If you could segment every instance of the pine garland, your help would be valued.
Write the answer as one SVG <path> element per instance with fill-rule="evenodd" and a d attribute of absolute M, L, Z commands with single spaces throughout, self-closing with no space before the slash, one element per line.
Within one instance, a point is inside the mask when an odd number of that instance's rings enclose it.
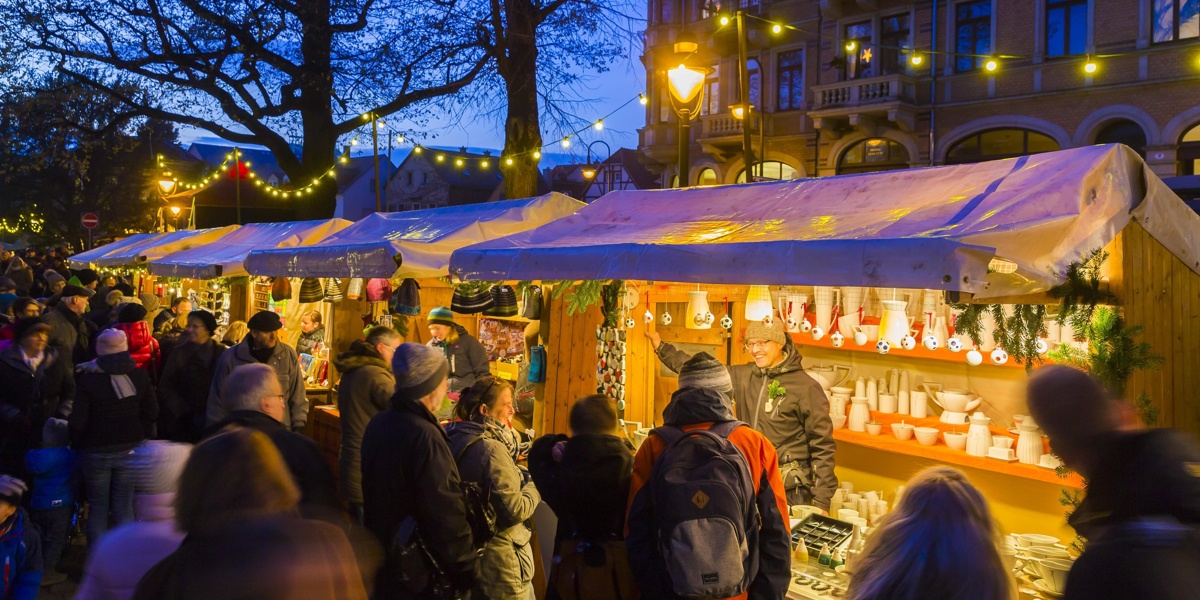
<path fill-rule="evenodd" d="M 1096 248 L 1083 261 L 1071 263 L 1063 274 L 1063 283 L 1053 287 L 1048 292 L 1050 296 L 1061 301 L 1057 322 L 1061 325 L 1068 324 L 1078 333 L 1085 331 L 1091 326 L 1093 312 L 1098 305 L 1116 303 L 1116 296 L 1103 287 L 1101 279 L 1101 267 L 1110 255 L 1101 248 Z"/>

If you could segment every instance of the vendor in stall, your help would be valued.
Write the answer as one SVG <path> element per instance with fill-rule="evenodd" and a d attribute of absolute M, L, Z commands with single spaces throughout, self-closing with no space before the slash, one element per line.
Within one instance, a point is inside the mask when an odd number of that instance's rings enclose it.
<path fill-rule="evenodd" d="M 435 307 L 430 313 L 427 322 L 432 338 L 427 345 L 442 350 L 450 363 L 449 382 L 449 393 L 456 394 L 469 387 L 479 378 L 490 375 L 490 369 L 487 353 L 478 340 L 468 334 L 465 329 L 454 321 L 452 311 L 446 307 Z"/>
<path fill-rule="evenodd" d="M 325 329 L 322 323 L 322 317 L 320 311 L 313 311 L 305 312 L 301 317 L 300 325 L 301 333 L 296 342 L 296 350 L 298 354 L 307 354 L 315 356 L 317 344 L 323 344 L 325 339 Z"/>
<path fill-rule="evenodd" d="M 766 436 L 776 448 L 789 505 L 813 505 L 827 512 L 838 483 L 834 470 L 835 444 L 828 400 L 821 386 L 802 369 L 800 354 L 781 323 L 752 322 L 746 329 L 745 346 L 753 358 L 753 364 L 726 366 L 733 383 L 737 417 Z M 647 330 L 646 334 L 663 364 L 677 373 L 691 356 L 662 341 L 657 332 Z"/>

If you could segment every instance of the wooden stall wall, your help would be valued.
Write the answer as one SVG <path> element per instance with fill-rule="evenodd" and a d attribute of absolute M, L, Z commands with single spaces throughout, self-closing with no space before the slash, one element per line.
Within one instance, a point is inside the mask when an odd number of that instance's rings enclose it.
<path fill-rule="evenodd" d="M 551 288 L 545 287 L 544 292 L 544 302 L 542 330 L 547 352 L 545 396 L 535 409 L 535 422 L 540 423 L 539 435 L 569 432 L 569 409 L 575 400 L 594 393 L 596 388 L 596 327 L 603 322 L 600 308 L 595 305 L 582 314 L 568 315 L 566 297 L 555 299 Z M 627 392 L 627 403 L 631 399 Z"/>
<path fill-rule="evenodd" d="M 1135 221 L 1126 227 L 1109 246 L 1109 278 L 1112 289 L 1118 295 L 1127 324 L 1141 324 L 1145 328 L 1142 339 L 1166 360 L 1158 370 L 1135 373 L 1129 382 L 1127 393 L 1130 400 L 1145 392 L 1161 411 L 1157 425 L 1171 427 L 1188 433 L 1200 441 L 1200 276 L 1163 247 Z"/>

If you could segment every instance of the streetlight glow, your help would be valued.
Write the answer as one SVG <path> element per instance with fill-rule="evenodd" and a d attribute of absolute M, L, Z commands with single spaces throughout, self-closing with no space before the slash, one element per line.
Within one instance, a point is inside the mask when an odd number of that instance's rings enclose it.
<path fill-rule="evenodd" d="M 686 67 L 683 63 L 667 72 L 669 87 L 671 93 L 679 103 L 685 105 L 691 103 L 701 91 L 705 76 L 704 72 Z"/>
<path fill-rule="evenodd" d="M 593 128 L 598 131 L 603 130 L 604 126 L 602 120 L 599 120 L 594 123 Z"/>
<path fill-rule="evenodd" d="M 993 72 L 997 70 L 998 66 L 998 62 L 994 59 L 990 59 L 985 62 L 984 68 L 989 72 Z"/>
<path fill-rule="evenodd" d="M 562 141 L 561 142 L 561 146 L 564 148 L 569 148 L 571 144 L 571 142 L 569 136 L 568 137 L 564 137 Z"/>
<path fill-rule="evenodd" d="M 1098 70 L 1098 66 L 1092 59 L 1090 54 L 1086 59 L 1084 66 L 1084 71 L 1088 74 L 1094 74 Z"/>
<path fill-rule="evenodd" d="M 647 96 L 643 93 L 639 93 L 639 100 L 640 104 L 644 106 L 648 105 L 649 100 Z"/>
<path fill-rule="evenodd" d="M 915 52 L 911 57 L 910 61 L 912 65 L 917 66 L 921 65 L 923 61 L 923 56 Z"/>
<path fill-rule="evenodd" d="M 777 24 L 774 24 L 772 28 L 772 32 L 776 34 L 777 34 L 781 33 L 783 29 L 781 25 Z"/>
<path fill-rule="evenodd" d="M 725 26 L 729 24 L 730 20 L 728 16 L 722 15 L 719 20 L 721 26 Z"/>
<path fill-rule="evenodd" d="M 856 50 L 857 46 L 856 42 L 852 41 L 846 43 L 845 47 L 848 52 L 852 52 Z"/>

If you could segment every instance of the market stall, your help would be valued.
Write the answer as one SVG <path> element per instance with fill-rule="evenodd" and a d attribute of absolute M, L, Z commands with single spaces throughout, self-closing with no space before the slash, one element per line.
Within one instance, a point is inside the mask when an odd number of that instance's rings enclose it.
<path fill-rule="evenodd" d="M 164 233 L 139 233 L 121 239 L 74 255 L 68 258 L 69 266 L 77 269 L 94 268 L 98 267 L 97 260 L 109 253 L 116 252 L 164 235 Z"/>
<path fill-rule="evenodd" d="M 888 495 L 920 468 L 937 462 L 962 466 L 987 496 L 1005 531 L 1047 533 L 1069 542 L 1059 493 L 1082 486 L 1078 476 L 1059 477 L 1043 437 L 1016 429 L 1024 417 L 1025 364 L 1088 354 L 1086 332 L 1053 322 L 1060 306 L 1054 295 L 1092 275 L 1101 308 L 1111 304 L 1131 324 L 1145 326 L 1143 337 L 1165 360 L 1160 369 L 1139 371 L 1127 381 L 1130 398 L 1147 392 L 1161 424 L 1200 434 L 1200 304 L 1200 220 L 1128 148 L 1111 144 L 971 165 L 734 186 L 610 193 L 569 217 L 523 233 L 463 248 L 451 258 L 451 273 L 464 280 L 513 281 L 546 279 L 615 283 L 616 299 L 590 309 L 590 322 L 565 321 L 549 335 L 558 341 L 547 363 L 547 402 L 539 422 L 542 431 L 566 431 L 567 410 L 573 400 L 598 389 L 622 395 L 625 421 L 656 424 L 677 380 L 655 358 L 644 333 L 650 328 L 686 352 L 707 351 L 731 365 L 749 362 L 741 338 L 748 322 L 769 318 L 784 324 L 804 358 L 804 367 L 827 391 L 834 417 L 838 478 Z M 620 350 L 618 384 L 612 382 L 613 339 Z M 989 437 L 982 449 L 964 442 Z M 929 428 L 917 437 L 909 426 Z M 1017 336 L 1021 327 L 1037 335 Z"/>

